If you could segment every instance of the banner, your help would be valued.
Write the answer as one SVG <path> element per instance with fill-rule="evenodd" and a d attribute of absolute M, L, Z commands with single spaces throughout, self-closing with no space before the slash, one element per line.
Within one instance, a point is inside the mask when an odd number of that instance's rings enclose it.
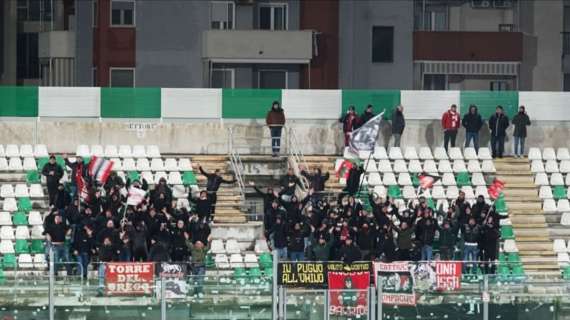
<path fill-rule="evenodd" d="M 382 304 L 408 306 L 414 306 L 416 303 L 416 297 L 414 291 L 414 280 L 411 273 L 412 265 L 407 262 L 395 262 L 391 263 L 375 263 L 376 286 L 381 286 L 382 292 Z"/>
<path fill-rule="evenodd" d="M 129 263 L 121 262 L 119 263 L 108 263 L 105 267 L 105 284 L 106 294 L 109 295 L 135 296 L 152 294 L 154 279 L 154 263 Z"/>
<path fill-rule="evenodd" d="M 164 279 L 165 287 L 165 298 L 169 299 L 178 298 L 185 298 L 188 292 L 188 288 L 187 283 L 185 278 L 187 271 L 187 264 L 167 263 L 162 263 L 160 266 L 160 270 L 159 275 Z M 163 292 L 161 290 L 161 283 L 162 283 L 159 279 L 157 282 L 157 293 Z M 158 294 L 159 299 L 161 294 Z"/>
<path fill-rule="evenodd" d="M 367 262 L 358 262 L 353 264 L 333 263 L 329 263 L 327 267 L 328 271 L 327 274 L 329 293 L 329 311 L 330 315 L 339 316 L 354 317 L 365 316 L 368 312 L 368 289 L 370 285 L 370 278 L 371 264 Z"/>
<path fill-rule="evenodd" d="M 435 261 L 429 262 L 415 264 L 412 271 L 415 287 L 417 290 L 427 290 L 448 291 L 459 290 L 461 287 L 462 263 L 454 261 Z"/>
<path fill-rule="evenodd" d="M 280 262 L 278 265 L 277 276 L 278 274 L 278 285 L 281 285 L 291 287 L 326 288 L 327 283 L 326 272 L 327 264 L 322 262 Z"/>

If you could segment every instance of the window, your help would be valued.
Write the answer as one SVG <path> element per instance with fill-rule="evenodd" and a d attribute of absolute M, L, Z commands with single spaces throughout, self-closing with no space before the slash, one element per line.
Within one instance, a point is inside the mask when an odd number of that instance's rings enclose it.
<path fill-rule="evenodd" d="M 509 86 L 507 81 L 491 81 L 490 84 L 490 90 L 493 91 L 504 91 L 508 90 Z"/>
<path fill-rule="evenodd" d="M 38 45 L 38 33 L 17 33 L 17 78 L 22 79 L 38 79 L 40 75 L 39 72 Z"/>
<path fill-rule="evenodd" d="M 288 30 L 287 8 L 287 4 L 280 4 L 266 3 L 264 4 L 260 4 L 259 9 L 258 22 L 259 20 L 259 29 L 266 30 Z"/>
<path fill-rule="evenodd" d="M 98 16 L 99 18 L 98 11 L 98 0 L 92 0 L 92 25 L 93 27 L 97 27 L 98 21 Z"/>
<path fill-rule="evenodd" d="M 233 69 L 212 69 L 211 78 L 211 83 L 210 88 L 235 88 L 235 74 L 234 76 L 235 70 Z"/>
<path fill-rule="evenodd" d="M 446 90 L 446 85 L 447 81 L 446 76 L 445 74 L 425 74 L 424 77 L 423 90 Z"/>
<path fill-rule="evenodd" d="M 111 26 L 125 27 L 126 26 L 134 26 L 135 22 L 134 20 L 135 4 L 134 0 L 111 0 Z"/>
<path fill-rule="evenodd" d="M 211 4 L 211 29 L 234 29 L 235 11 L 235 7 L 233 2 L 213 1 Z"/>
<path fill-rule="evenodd" d="M 258 87 L 261 89 L 287 89 L 287 85 L 288 75 L 287 71 L 283 70 L 259 70 Z"/>
<path fill-rule="evenodd" d="M 52 11 L 51 5 L 53 0 L 17 0 L 16 11 L 17 9 L 17 17 L 18 21 L 51 21 Z"/>
<path fill-rule="evenodd" d="M 110 68 L 110 87 L 134 87 L 135 83 L 134 78 L 134 68 Z"/>
<path fill-rule="evenodd" d="M 394 32 L 394 27 L 390 26 L 374 26 L 372 32 L 372 62 L 393 62 Z"/>

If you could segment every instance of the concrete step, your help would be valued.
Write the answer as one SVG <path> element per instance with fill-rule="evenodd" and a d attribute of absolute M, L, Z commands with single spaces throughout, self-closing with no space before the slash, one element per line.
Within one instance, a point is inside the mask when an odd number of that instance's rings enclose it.
<path fill-rule="evenodd" d="M 497 176 L 497 180 L 498 179 L 505 182 L 507 186 L 522 184 L 530 184 L 534 187 L 534 180 L 532 176 L 530 175 L 501 175 Z"/>
<path fill-rule="evenodd" d="M 534 212 L 532 213 L 541 212 L 542 210 L 542 203 L 540 202 L 533 202 L 531 201 L 527 202 L 523 202 L 518 201 L 514 202 L 507 202 L 507 205 L 510 211 L 518 214 L 526 212 Z"/>
<path fill-rule="evenodd" d="M 538 190 L 533 186 L 529 188 L 517 188 L 507 187 L 503 189 L 503 193 L 507 196 L 516 197 L 527 197 L 531 199 L 532 200 L 539 200 L 538 195 Z"/>
<path fill-rule="evenodd" d="M 552 250 L 552 243 L 550 240 L 546 241 L 537 241 L 531 240 L 527 242 L 528 241 L 522 241 L 522 239 L 517 238 L 516 240 L 516 244 L 518 248 L 520 253 L 525 252 L 538 252 L 542 253 L 542 252 L 546 253 L 544 255 L 548 255 L 547 252 L 553 251 Z M 515 232 L 516 234 L 516 229 Z"/>
<path fill-rule="evenodd" d="M 543 215 L 519 215 L 513 214 L 509 217 L 513 225 L 518 224 L 523 224 L 521 225 L 528 224 L 544 224 L 546 223 L 545 218 Z"/>

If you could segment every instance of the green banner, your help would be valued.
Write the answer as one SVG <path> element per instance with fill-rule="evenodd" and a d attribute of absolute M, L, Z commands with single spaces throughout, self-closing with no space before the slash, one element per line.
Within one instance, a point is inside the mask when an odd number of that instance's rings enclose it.
<path fill-rule="evenodd" d="M 18 87 L 12 86 L 0 86 L 0 117 L 38 117 L 38 87 L 32 87 L 22 86 Z"/>
<path fill-rule="evenodd" d="M 378 114 L 385 110 L 384 119 L 390 119 L 396 106 L 400 104 L 400 91 L 396 90 L 342 90 L 342 113 L 345 113 L 350 105 L 354 105 L 359 115 L 362 114 L 367 105 L 371 104 L 375 114 Z"/>
<path fill-rule="evenodd" d="M 484 120 L 488 120 L 490 116 L 494 113 L 498 105 L 502 106 L 506 114 L 510 119 L 517 113 L 518 107 L 519 96 L 517 91 L 461 91 L 460 98 L 461 109 L 462 116 L 467 113 L 471 104 L 473 104 L 477 106 L 479 112 Z"/>
<path fill-rule="evenodd" d="M 101 117 L 106 118 L 161 118 L 161 88 L 101 88 Z"/>
<path fill-rule="evenodd" d="M 279 101 L 281 104 L 281 90 L 277 89 L 223 89 L 222 94 L 222 118 L 237 119 L 260 118 L 265 118 L 267 113 L 270 109 L 273 101 Z"/>

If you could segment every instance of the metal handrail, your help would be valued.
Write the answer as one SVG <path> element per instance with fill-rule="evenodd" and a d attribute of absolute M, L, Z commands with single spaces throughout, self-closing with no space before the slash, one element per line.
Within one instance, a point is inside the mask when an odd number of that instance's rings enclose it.
<path fill-rule="evenodd" d="M 241 202 L 243 206 L 245 203 L 245 184 L 243 178 L 243 164 L 239 153 L 233 146 L 234 135 L 232 126 L 227 129 L 229 134 L 228 149 L 228 156 L 230 161 L 230 165 L 234 173 L 238 186 L 240 194 Z"/>
<path fill-rule="evenodd" d="M 307 191 L 309 188 L 309 184 L 306 178 L 301 175 L 299 169 L 299 164 L 302 164 L 306 170 L 308 170 L 308 166 L 305 160 L 304 154 L 299 147 L 299 143 L 296 136 L 294 129 L 291 127 L 287 127 L 287 147 L 290 161 L 295 171 L 295 173 L 300 179 L 302 186 L 303 191 Z"/>

